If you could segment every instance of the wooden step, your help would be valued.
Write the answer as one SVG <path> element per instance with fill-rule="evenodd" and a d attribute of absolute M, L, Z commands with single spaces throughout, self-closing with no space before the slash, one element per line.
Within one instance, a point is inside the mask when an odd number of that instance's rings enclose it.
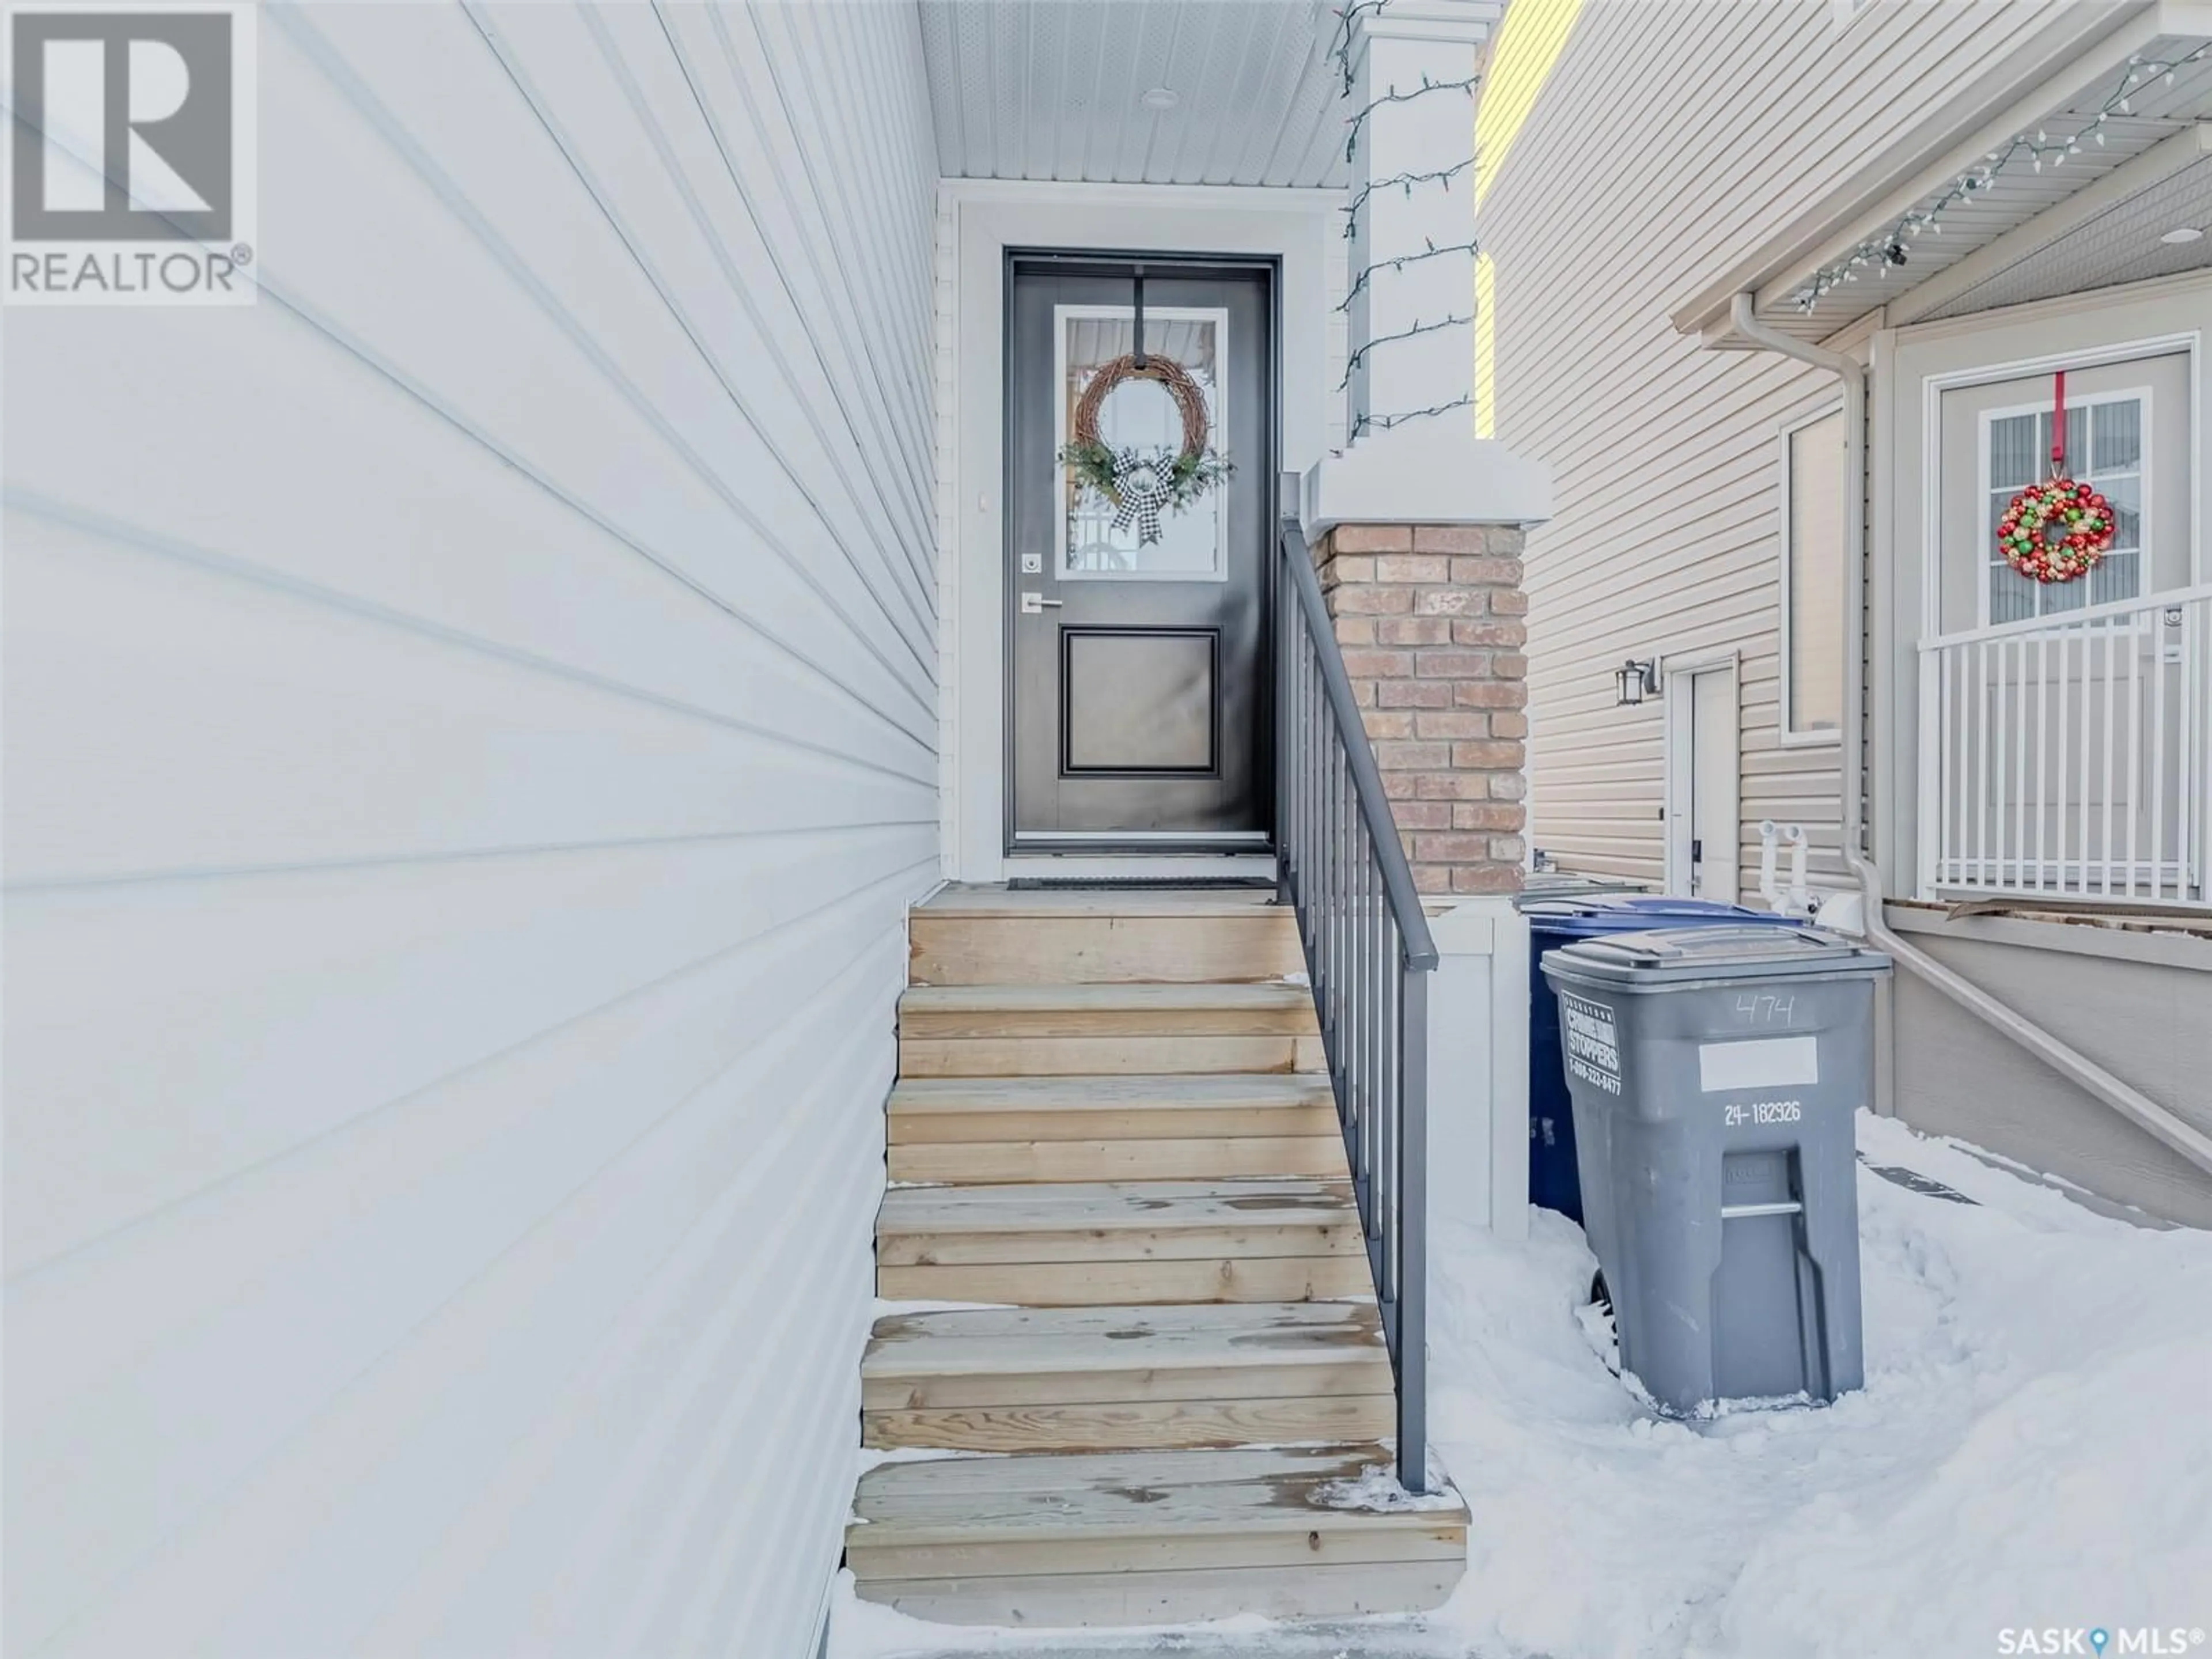
<path fill-rule="evenodd" d="M 1164 1623 L 1249 1613 L 1294 1619 L 1417 1611 L 1441 1605 L 1462 1574 L 1468 1513 L 1455 1494 L 1398 1501 L 1395 1508 L 1350 1508 L 1360 1494 L 1382 1489 L 1391 1455 L 1382 1444 L 1319 1449 L 1247 1449 L 921 1460 L 881 1465 L 861 1477 L 846 1542 L 860 1596 L 918 1617 L 946 1622 L 1040 1627 Z"/>
<path fill-rule="evenodd" d="M 950 888 L 911 915 L 909 981 L 927 985 L 1250 981 L 1274 980 L 1304 969 L 1294 914 L 1261 890 L 1038 891 Z"/>
<path fill-rule="evenodd" d="M 1358 1214 L 1348 1182 L 1269 1179 L 1246 1182 L 1092 1183 L 896 1188 L 887 1193 L 878 1218 L 878 1294 L 890 1300 L 942 1300 L 1049 1306 L 1223 1302 L 1285 1302 L 1364 1297 L 1373 1290 Z"/>
<path fill-rule="evenodd" d="M 992 1183 L 1182 1180 L 1291 1176 L 1346 1179 L 1347 1171 L 1334 1098 L 1325 1075 L 1279 1073 L 994 1079 L 907 1079 L 895 1086 L 889 1102 L 889 1175 L 900 1182 Z"/>
<path fill-rule="evenodd" d="M 1395 1426 L 1393 1376 L 1374 1304 L 1346 1302 L 936 1311 L 886 1316 L 876 1324 L 862 1368 L 864 1439 L 870 1447 L 1036 1452 L 1364 1441 L 1389 1434 Z"/>
<path fill-rule="evenodd" d="M 903 1078 L 1317 1071 L 1323 1061 L 1311 993 L 1301 984 L 966 985 L 909 988 L 900 1002 L 900 1073 Z"/>

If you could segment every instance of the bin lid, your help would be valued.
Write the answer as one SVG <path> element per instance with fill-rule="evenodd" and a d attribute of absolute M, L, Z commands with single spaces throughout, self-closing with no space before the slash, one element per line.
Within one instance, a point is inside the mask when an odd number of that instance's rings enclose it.
<path fill-rule="evenodd" d="M 1610 894 L 1581 894 L 1571 896 L 1540 896 L 1522 901 L 1518 907 L 1534 932 L 1577 939 L 1601 934 L 1698 927 L 1802 927 L 1802 919 L 1754 910 L 1718 901 L 1681 896 Z"/>
<path fill-rule="evenodd" d="M 1523 909 L 1563 899 L 1602 895 L 1638 895 L 1649 892 L 1648 884 L 1635 878 L 1579 875 L 1560 871 L 1544 871 L 1525 873 L 1522 892 L 1515 897 L 1517 907 Z"/>
<path fill-rule="evenodd" d="M 1714 926 L 1656 929 L 1585 939 L 1546 954 L 1545 971 L 1597 982 L 1650 986 L 1717 979 L 1772 979 L 1855 973 L 1874 975 L 1888 971 L 1888 958 L 1846 937 L 1797 923 L 1794 925 Z"/>

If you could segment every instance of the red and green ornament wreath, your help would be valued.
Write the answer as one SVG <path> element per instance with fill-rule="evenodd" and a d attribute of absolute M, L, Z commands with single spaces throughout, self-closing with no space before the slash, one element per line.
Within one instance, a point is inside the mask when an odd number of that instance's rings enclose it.
<path fill-rule="evenodd" d="M 2021 489 L 2009 501 L 1996 526 L 1999 549 L 2013 569 L 2041 583 L 2056 584 L 2077 580 L 2094 568 L 2115 538 L 2116 518 L 2106 496 L 2088 484 L 2067 477 L 2064 468 L 2065 413 L 2063 371 L 2055 376 L 2051 477 Z"/>

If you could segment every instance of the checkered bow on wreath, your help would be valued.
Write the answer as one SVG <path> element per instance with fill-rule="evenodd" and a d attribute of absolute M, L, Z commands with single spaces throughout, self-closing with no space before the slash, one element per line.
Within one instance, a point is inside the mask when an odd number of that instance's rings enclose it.
<path fill-rule="evenodd" d="M 1098 495 L 1113 506 L 1112 528 L 1123 532 L 1134 523 L 1140 545 L 1156 544 L 1161 538 L 1163 514 L 1188 507 L 1232 471 L 1229 459 L 1208 447 L 1210 434 L 1203 390 L 1182 364 L 1162 355 L 1127 353 L 1100 367 L 1085 385 L 1074 410 L 1072 440 L 1057 456 L 1083 489 Z M 1099 415 L 1108 394 L 1125 381 L 1144 378 L 1161 383 L 1173 398 L 1181 417 L 1182 441 L 1179 450 L 1146 453 L 1133 447 L 1115 447 L 1106 443 L 1099 430 Z"/>

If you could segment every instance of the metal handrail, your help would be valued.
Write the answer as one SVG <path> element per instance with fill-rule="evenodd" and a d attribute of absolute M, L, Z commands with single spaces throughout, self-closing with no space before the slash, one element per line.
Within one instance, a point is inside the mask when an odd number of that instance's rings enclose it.
<path fill-rule="evenodd" d="M 1286 520 L 1281 545 L 1290 580 L 1308 636 L 1319 648 L 1321 676 L 1334 721 L 1346 739 L 1356 799 L 1364 826 L 1376 851 L 1389 902 L 1404 943 L 1406 965 L 1425 969 L 1436 968 L 1438 954 L 1398 835 L 1377 765 L 1335 637 L 1306 539 L 1295 520 Z"/>
<path fill-rule="evenodd" d="M 1427 975 L 1439 960 L 1303 532 L 1289 521 L 1278 544 L 1284 577 L 1278 586 L 1276 672 L 1276 817 L 1280 896 L 1295 909 L 1397 1391 L 1398 1480 L 1409 1492 L 1428 1492 L 1425 1419 Z"/>

